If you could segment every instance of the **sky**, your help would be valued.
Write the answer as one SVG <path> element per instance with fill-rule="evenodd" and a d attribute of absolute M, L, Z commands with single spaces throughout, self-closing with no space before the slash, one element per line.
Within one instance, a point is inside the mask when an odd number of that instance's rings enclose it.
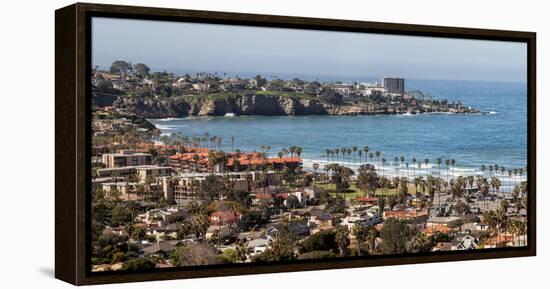
<path fill-rule="evenodd" d="M 115 59 L 147 64 L 154 71 L 167 71 L 179 73 L 204 71 L 242 75 L 260 73 L 267 77 L 275 75 L 284 78 L 291 76 L 329 76 L 335 80 L 350 78 L 367 78 L 387 76 L 396 76 L 419 79 L 475 80 L 485 81 L 527 82 L 527 46 L 523 43 L 496 41 L 453 39 L 429 37 L 387 35 L 364 33 L 324 31 L 278 28 L 254 27 L 243 26 L 103 18 L 93 17 L 92 22 L 92 66 L 108 67 Z"/>

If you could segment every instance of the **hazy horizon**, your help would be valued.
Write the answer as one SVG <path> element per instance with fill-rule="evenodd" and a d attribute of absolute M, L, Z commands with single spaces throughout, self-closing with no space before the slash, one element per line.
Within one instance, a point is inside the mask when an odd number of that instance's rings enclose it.
<path fill-rule="evenodd" d="M 310 80 L 332 77 L 336 80 L 365 79 L 379 79 L 384 76 L 398 76 L 410 79 L 465 80 L 526 83 L 527 77 L 527 48 L 525 43 L 497 41 L 452 39 L 428 37 L 388 35 L 365 33 L 341 32 L 227 25 L 101 18 L 93 17 L 92 22 L 92 66 L 108 67 L 115 59 L 147 64 L 154 71 L 167 71 L 176 73 L 215 72 L 248 77 L 257 73 L 265 77 L 306 76 Z"/>

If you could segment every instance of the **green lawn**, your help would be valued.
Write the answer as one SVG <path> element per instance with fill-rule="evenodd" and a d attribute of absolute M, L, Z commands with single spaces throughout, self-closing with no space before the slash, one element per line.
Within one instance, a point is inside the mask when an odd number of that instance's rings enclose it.
<path fill-rule="evenodd" d="M 359 196 L 365 196 L 366 194 L 353 183 L 350 188 L 346 191 L 340 194 L 340 196 L 344 196 L 345 199 L 353 199 Z M 336 188 L 335 184 L 328 184 L 316 183 L 315 186 L 326 190 L 333 196 L 337 195 L 336 194 Z M 396 188 L 389 188 L 387 194 L 382 188 L 377 188 L 375 192 L 376 195 L 385 195 L 383 194 L 392 195 L 396 195 Z M 408 189 L 409 194 L 415 194 L 415 188 L 413 184 L 409 184 Z"/>

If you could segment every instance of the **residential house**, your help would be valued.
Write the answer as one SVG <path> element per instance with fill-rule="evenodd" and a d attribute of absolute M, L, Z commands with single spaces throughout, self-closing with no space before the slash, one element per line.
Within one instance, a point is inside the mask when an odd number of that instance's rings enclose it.
<path fill-rule="evenodd" d="M 148 256 L 160 257 L 165 258 L 169 257 L 172 251 L 176 249 L 180 244 L 180 241 L 176 240 L 171 240 L 169 241 L 162 241 L 146 247 L 141 249 L 140 251 L 143 255 Z"/>
<path fill-rule="evenodd" d="M 465 233 L 458 233 L 453 237 L 451 250 L 473 250 L 477 248 L 477 244 L 478 240 L 473 236 L 469 234 Z"/>

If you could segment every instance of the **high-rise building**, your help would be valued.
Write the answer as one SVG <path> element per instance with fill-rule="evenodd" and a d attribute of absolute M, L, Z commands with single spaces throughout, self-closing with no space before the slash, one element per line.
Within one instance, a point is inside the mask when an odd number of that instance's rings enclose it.
<path fill-rule="evenodd" d="M 398 93 L 403 94 L 405 91 L 405 80 L 404 78 L 390 77 L 384 77 L 383 80 L 383 85 L 385 89 L 388 93 Z"/>

